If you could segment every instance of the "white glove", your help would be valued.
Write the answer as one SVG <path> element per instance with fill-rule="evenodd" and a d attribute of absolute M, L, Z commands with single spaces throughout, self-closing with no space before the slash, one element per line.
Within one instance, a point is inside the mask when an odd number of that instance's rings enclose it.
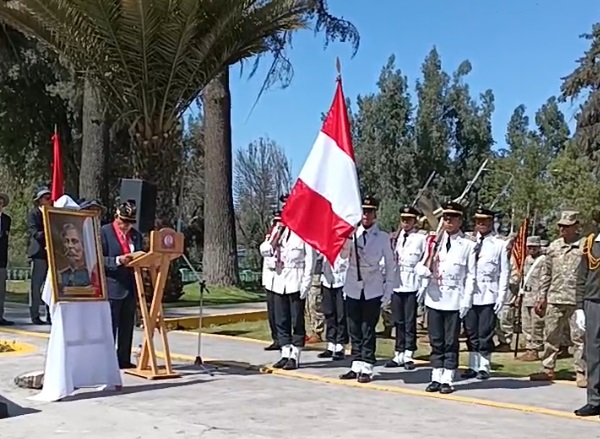
<path fill-rule="evenodd" d="M 300 299 L 303 300 L 307 298 L 310 290 L 310 287 L 309 289 L 305 289 L 301 290 L 300 295 Z"/>
<path fill-rule="evenodd" d="M 584 311 L 580 309 L 579 309 L 575 311 L 575 318 L 576 324 L 579 328 L 580 330 L 585 331 L 586 324 L 586 320 Z"/>
<path fill-rule="evenodd" d="M 459 315 L 460 319 L 464 319 L 467 314 L 469 310 L 469 308 L 467 307 L 461 307 L 459 310 Z"/>
<path fill-rule="evenodd" d="M 426 288 L 422 288 L 417 291 L 416 299 L 418 304 L 423 304 Z"/>
<path fill-rule="evenodd" d="M 496 315 L 500 312 L 503 307 L 504 303 L 504 300 L 502 299 L 498 299 L 495 304 L 494 307 L 494 312 Z"/>

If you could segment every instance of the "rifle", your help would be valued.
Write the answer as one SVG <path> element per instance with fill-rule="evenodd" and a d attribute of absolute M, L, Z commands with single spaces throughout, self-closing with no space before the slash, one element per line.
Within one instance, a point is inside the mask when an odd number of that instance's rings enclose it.
<path fill-rule="evenodd" d="M 414 200 L 411 205 L 411 207 L 415 207 L 422 196 L 435 177 L 436 177 L 437 173 L 436 171 L 432 171 L 425 183 L 418 192 Z M 392 234 L 391 239 L 392 250 L 395 250 L 397 242 L 398 237 L 401 232 L 401 225 L 399 225 L 395 233 Z"/>
<path fill-rule="evenodd" d="M 454 202 L 462 204 L 469 193 L 483 172 L 487 170 L 486 167 L 488 163 L 489 159 L 486 159 L 483 163 L 479 168 L 475 175 L 467 184 L 461 195 L 453 200 Z M 442 231 L 443 225 L 443 221 L 440 221 L 437 228 L 435 236 L 433 239 L 433 247 L 428 256 L 425 262 L 425 265 L 430 271 L 432 266 L 433 261 L 437 256 L 439 249 L 440 237 Z"/>
<path fill-rule="evenodd" d="M 501 191 L 489 207 L 490 210 L 493 210 L 496 205 L 500 200 L 502 197 L 506 195 L 514 177 L 512 174 L 511 176 L 507 183 L 502 189 Z"/>

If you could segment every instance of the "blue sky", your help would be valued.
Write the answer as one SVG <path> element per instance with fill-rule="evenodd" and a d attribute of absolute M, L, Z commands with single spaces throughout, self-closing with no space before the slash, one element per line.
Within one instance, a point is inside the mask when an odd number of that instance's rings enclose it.
<path fill-rule="evenodd" d="M 379 72 L 389 56 L 395 53 L 397 65 L 409 79 L 412 87 L 419 76 L 421 63 L 431 48 L 436 44 L 446 71 L 453 71 L 463 59 L 470 59 L 473 69 L 468 80 L 474 94 L 491 87 L 496 97 L 496 109 L 493 119 L 494 136 L 498 146 L 503 147 L 506 125 L 515 107 L 521 103 L 526 105 L 531 116 L 551 95 L 558 94 L 562 76 L 571 72 L 577 59 L 588 46 L 586 41 L 578 38 L 580 34 L 590 31 L 593 23 L 600 20 L 600 3 L 590 0 L 452 0 L 329 0 L 332 12 L 353 22 L 361 33 L 361 45 L 356 56 L 352 58 L 350 45 L 337 43 L 323 50 L 323 39 L 309 31 L 297 34 L 289 54 L 295 69 L 292 85 L 285 89 L 273 89 L 264 94 L 254 110 L 250 113 L 268 67 L 268 60 L 264 62 L 254 78 L 240 77 L 238 68 L 232 69 L 232 116 L 234 148 L 242 148 L 259 137 L 269 137 L 284 147 L 292 163 L 294 177 L 299 172 L 320 128 L 320 116 L 330 105 L 334 91 L 336 55 L 341 59 L 345 94 L 354 100 L 357 95 L 374 92 Z M 576 106 L 565 103 L 563 110 L 572 125 Z"/>

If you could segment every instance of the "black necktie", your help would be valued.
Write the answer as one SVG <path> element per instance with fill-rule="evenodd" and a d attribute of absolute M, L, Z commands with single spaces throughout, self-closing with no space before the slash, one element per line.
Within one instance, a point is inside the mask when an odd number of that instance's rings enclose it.
<path fill-rule="evenodd" d="M 481 250 L 483 241 L 485 237 L 484 235 L 481 235 L 479 238 L 477 243 L 475 247 L 475 259 L 478 260 L 480 255 Z"/>
<path fill-rule="evenodd" d="M 446 251 L 449 252 L 451 247 L 451 240 L 450 236 L 447 236 L 446 247 Z"/>
<path fill-rule="evenodd" d="M 363 241 L 363 249 L 366 245 L 367 239 L 367 231 L 365 230 L 362 235 Z"/>
<path fill-rule="evenodd" d="M 407 241 L 408 236 L 409 236 L 408 232 L 404 232 L 403 238 L 402 247 L 404 247 Z"/>

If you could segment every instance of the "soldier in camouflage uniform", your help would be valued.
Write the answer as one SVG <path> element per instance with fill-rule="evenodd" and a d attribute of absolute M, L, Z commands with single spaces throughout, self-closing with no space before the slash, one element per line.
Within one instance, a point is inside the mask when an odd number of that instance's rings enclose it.
<path fill-rule="evenodd" d="M 514 306 L 504 306 L 499 313 L 497 320 L 495 333 L 498 343 L 494 348 L 494 352 L 512 352 L 511 346 L 513 334 Z M 510 257 L 511 275 L 509 282 L 510 293 L 512 298 L 518 291 L 518 279 L 515 284 L 515 276 L 519 277 L 514 268 L 515 267 L 514 260 Z M 509 255 L 512 255 L 512 247 L 514 244 L 515 235 L 513 234 L 508 236 L 508 240 L 506 248 Z"/>
<path fill-rule="evenodd" d="M 548 248 L 547 255 L 541 270 L 540 293 L 536 301 L 535 312 L 539 315 L 544 315 L 545 322 L 544 335 L 544 350 L 542 358 L 543 371 L 530 376 L 531 381 L 553 381 L 556 362 L 561 346 L 563 328 L 569 325 L 572 342 L 574 347 L 574 366 L 576 374 L 576 379 L 578 387 L 586 387 L 585 369 L 585 363 L 582 357 L 583 351 L 583 333 L 577 325 L 575 320 L 576 298 L 575 291 L 577 276 L 577 271 L 582 255 L 582 241 L 578 233 L 579 225 L 578 212 L 564 210 L 558 223 L 560 238 L 552 242 Z"/>
<path fill-rule="evenodd" d="M 521 305 L 522 327 L 526 342 L 526 352 L 517 359 L 523 361 L 530 362 L 539 360 L 538 352 L 543 348 L 543 340 L 544 320 L 535 313 L 534 309 L 535 303 L 540 294 L 541 269 L 547 255 L 541 254 L 541 240 L 539 236 L 531 236 L 527 238 L 527 249 L 528 255 L 525 260 L 523 272 L 524 280 L 519 292 L 519 297 L 517 305 Z"/>
<path fill-rule="evenodd" d="M 322 341 L 325 327 L 325 318 L 322 309 L 322 303 L 323 297 L 321 287 L 321 278 L 323 262 L 323 255 L 318 255 L 312 277 L 312 285 L 308 297 L 308 313 L 306 314 L 308 322 L 307 321 L 310 332 L 306 343 L 318 343 Z"/>

